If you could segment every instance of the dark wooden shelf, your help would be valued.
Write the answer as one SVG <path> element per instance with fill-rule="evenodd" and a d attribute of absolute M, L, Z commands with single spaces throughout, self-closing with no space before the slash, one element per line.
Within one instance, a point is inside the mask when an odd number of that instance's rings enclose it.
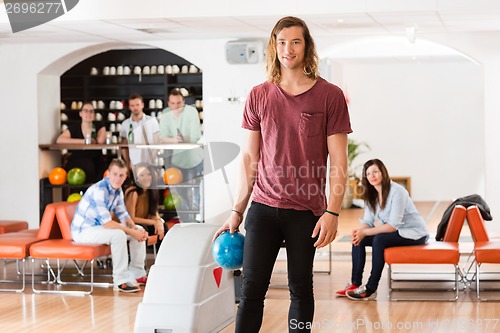
<path fill-rule="evenodd" d="M 61 94 L 61 101 L 68 107 L 59 111 L 69 117 L 64 121 L 60 120 L 60 124 L 74 124 L 80 122 L 79 109 L 70 109 L 72 102 L 95 101 L 103 101 L 106 107 L 101 109 L 96 108 L 95 113 L 101 113 L 103 117 L 101 121 L 109 130 L 109 124 L 120 124 L 123 120 L 109 121 L 106 116 L 110 113 L 123 113 L 127 119 L 130 114 L 128 107 L 128 97 L 133 93 L 138 93 L 143 97 L 145 105 L 144 112 L 148 115 L 152 112 L 160 113 L 167 105 L 168 92 L 175 88 L 186 88 L 190 94 L 185 97 L 187 105 L 194 105 L 195 101 L 203 99 L 202 72 L 193 73 L 151 74 L 103 75 L 102 71 L 105 66 L 129 66 L 133 72 L 135 65 L 140 67 L 164 65 L 191 66 L 190 62 L 170 52 L 159 49 L 136 49 L 130 50 L 120 49 L 100 53 L 84 60 L 70 69 L 62 75 L 60 80 Z M 43 151 L 72 150 L 99 150 L 103 149 L 116 150 L 119 156 L 120 148 L 135 147 L 135 145 L 121 144 L 41 144 L 38 148 Z M 65 193 L 71 189 L 85 189 L 92 184 L 75 186 L 66 184 L 52 186 L 46 178 L 40 181 L 41 217 L 46 204 L 52 202 L 52 190 L 59 189 Z M 161 99 L 163 103 L 163 108 L 148 108 L 150 99 Z M 109 109 L 110 101 L 125 101 L 123 109 Z M 154 149 L 186 149 L 175 145 L 155 145 Z M 170 187 L 192 187 L 201 188 L 200 184 L 178 184 Z M 91 75 L 90 70 L 94 67 L 98 69 L 98 75 Z M 164 211 L 165 214 L 176 214 L 176 211 Z M 200 213 L 200 211 L 186 211 L 186 213 Z M 145 148 L 145 145 L 139 145 L 138 148 Z M 163 185 L 162 190 L 169 186 Z M 203 110 L 199 107 L 198 112 Z"/>

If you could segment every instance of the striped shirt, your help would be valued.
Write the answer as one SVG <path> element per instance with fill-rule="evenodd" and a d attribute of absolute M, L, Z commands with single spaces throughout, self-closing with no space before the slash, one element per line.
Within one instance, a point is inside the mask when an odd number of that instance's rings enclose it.
<path fill-rule="evenodd" d="M 121 188 L 115 190 L 112 187 L 107 177 L 89 187 L 81 199 L 77 207 L 71 226 L 71 230 L 72 234 L 79 233 L 83 230 L 90 227 L 102 226 L 112 220 L 111 211 L 122 222 L 131 217 L 130 216 L 126 209 L 123 192 Z"/>

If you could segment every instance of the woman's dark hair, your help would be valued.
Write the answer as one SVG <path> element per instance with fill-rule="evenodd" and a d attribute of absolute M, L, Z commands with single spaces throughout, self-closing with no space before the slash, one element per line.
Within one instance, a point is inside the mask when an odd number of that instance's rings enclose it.
<path fill-rule="evenodd" d="M 362 177 L 363 193 L 363 198 L 365 202 L 373 213 L 375 214 L 376 209 L 376 205 L 378 201 L 378 193 L 374 186 L 371 185 L 366 177 L 367 169 L 373 165 L 377 166 L 382 174 L 382 180 L 381 184 L 382 190 L 382 202 L 379 203 L 381 209 L 384 209 L 386 204 L 390 189 L 391 183 L 390 185 L 391 180 L 388 173 L 387 169 L 381 160 L 377 159 L 373 159 L 366 162 L 363 167 Z"/>
<path fill-rule="evenodd" d="M 133 187 L 127 193 L 127 195 L 135 191 L 139 196 L 146 192 L 147 194 L 149 205 L 148 216 L 154 216 L 158 212 L 159 198 L 159 194 L 158 190 L 155 185 L 158 183 L 158 178 L 156 170 L 150 165 L 146 163 L 139 163 L 134 166 L 134 177 L 132 177 L 133 181 Z M 150 188 L 145 189 L 138 184 L 137 180 L 138 174 L 138 169 L 141 167 L 146 167 L 151 174 L 152 178 L 152 183 Z"/>

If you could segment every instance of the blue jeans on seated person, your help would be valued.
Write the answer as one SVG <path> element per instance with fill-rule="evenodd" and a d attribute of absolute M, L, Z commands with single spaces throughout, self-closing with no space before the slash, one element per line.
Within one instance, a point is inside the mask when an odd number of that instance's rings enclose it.
<path fill-rule="evenodd" d="M 362 286 L 362 277 L 366 260 L 366 246 L 372 246 L 372 270 L 368 281 L 366 285 L 367 289 L 372 291 L 376 291 L 385 265 L 384 254 L 385 248 L 400 246 L 404 246 L 421 245 L 427 243 L 428 235 L 416 240 L 402 238 L 397 231 L 390 233 L 383 233 L 372 236 L 368 236 L 363 239 L 358 246 L 352 246 L 352 283 L 358 286 Z"/>

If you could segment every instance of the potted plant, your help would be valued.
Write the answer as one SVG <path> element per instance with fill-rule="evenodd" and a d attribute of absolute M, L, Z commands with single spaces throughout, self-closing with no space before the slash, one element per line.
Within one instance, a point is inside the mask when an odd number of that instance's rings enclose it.
<path fill-rule="evenodd" d="M 361 154 L 370 150 L 370 148 L 368 144 L 364 142 L 359 142 L 353 139 L 349 138 L 348 141 L 347 157 L 348 161 L 348 177 L 346 190 L 342 204 L 342 209 L 351 208 L 355 194 L 355 188 L 357 187 L 360 180 L 356 175 L 356 166 L 354 164 L 355 159 Z"/>

